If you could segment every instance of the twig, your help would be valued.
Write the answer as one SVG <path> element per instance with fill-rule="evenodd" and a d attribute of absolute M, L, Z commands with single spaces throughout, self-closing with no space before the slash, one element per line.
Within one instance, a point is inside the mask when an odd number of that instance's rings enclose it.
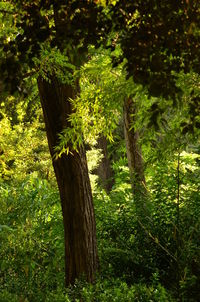
<path fill-rule="evenodd" d="M 159 240 L 152 235 L 141 222 L 138 218 L 138 221 L 140 225 L 145 231 L 154 242 L 159 245 L 159 247 L 163 250 L 176 262 L 177 262 L 177 258 L 172 254 L 171 255 L 170 251 L 165 248 L 159 241 Z"/>

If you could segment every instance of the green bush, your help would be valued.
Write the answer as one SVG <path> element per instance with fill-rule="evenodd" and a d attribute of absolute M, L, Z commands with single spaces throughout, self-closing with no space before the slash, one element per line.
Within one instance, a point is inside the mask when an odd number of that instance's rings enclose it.
<path fill-rule="evenodd" d="M 7 291 L 11 294 L 20 296 L 21 294 L 29 300 L 26 301 L 40 301 L 34 297 L 38 293 L 47 292 L 51 289 L 55 288 L 64 282 L 64 261 L 63 257 L 64 251 L 62 213 L 57 191 L 51 188 L 47 181 L 42 181 L 32 175 L 27 178 L 24 182 L 20 183 L 16 186 L 5 185 L 0 187 L 0 201 L 2 206 L 0 212 L 1 221 L 0 230 L 1 249 L 0 250 L 0 264 L 1 268 L 0 281 L 0 291 Z"/>
<path fill-rule="evenodd" d="M 76 293 L 71 301 L 96 302 L 108 302 L 112 301 L 117 302 L 140 302 L 138 301 L 147 302 L 153 301 L 156 302 L 168 302 L 173 301 L 172 299 L 165 289 L 159 284 L 156 287 L 150 286 L 149 287 L 142 283 L 133 285 L 129 287 L 126 283 L 118 279 L 114 279 L 106 280 L 99 279 L 95 285 L 81 285 L 81 289 L 77 286 L 74 293 Z M 68 297 L 70 297 L 70 293 L 68 293 Z M 71 294 L 72 297 L 72 291 Z"/>
<path fill-rule="evenodd" d="M 181 167 L 181 196 L 179 210 L 179 220 L 177 214 L 177 181 L 175 173 L 169 174 L 173 169 L 169 163 L 168 168 L 161 166 L 152 174 L 154 181 L 149 182 L 150 194 L 146 197 L 136 197 L 132 198 L 130 186 L 119 181 L 129 172 L 124 170 L 122 175 L 118 175 L 118 183 L 113 189 L 109 196 L 97 188 L 94 195 L 97 227 L 97 234 L 101 274 L 94 286 L 80 281 L 73 287 L 64 289 L 64 240 L 62 216 L 58 192 L 48 181 L 38 178 L 38 173 L 32 173 L 22 181 L 2 182 L 0 186 L 0 238 L 1 242 L 0 257 L 0 301 L 25 301 L 29 302 L 58 301 L 64 302 L 83 301 L 121 301 L 172 301 L 169 292 L 176 298 L 179 289 L 179 297 L 185 302 L 198 302 L 199 289 L 200 263 L 199 255 L 200 205 L 198 176 L 199 170 L 195 169 L 194 174 L 184 170 L 185 164 Z M 145 201 L 146 209 L 141 206 Z"/>
<path fill-rule="evenodd" d="M 177 203 L 177 164 L 172 161 L 161 162 L 156 168 L 151 170 L 151 178 L 149 178 L 148 185 L 150 192 L 146 197 L 139 196 L 131 197 L 130 188 L 126 187 L 122 181 L 120 186 L 119 175 L 118 176 L 118 186 L 113 190 L 109 196 L 101 193 L 96 195 L 95 202 L 96 206 L 97 228 L 101 266 L 101 273 L 105 276 L 117 277 L 121 278 L 130 284 L 137 282 L 145 282 L 150 285 L 154 274 L 158 273 L 159 280 L 163 286 L 173 291 L 176 297 L 178 291 L 180 297 L 185 301 L 198 301 L 200 278 L 199 238 L 200 234 L 200 205 L 199 168 L 195 161 L 195 156 L 183 153 L 180 166 L 180 188 L 179 186 L 180 195 L 179 206 Z M 142 207 L 145 201 L 146 208 Z"/>

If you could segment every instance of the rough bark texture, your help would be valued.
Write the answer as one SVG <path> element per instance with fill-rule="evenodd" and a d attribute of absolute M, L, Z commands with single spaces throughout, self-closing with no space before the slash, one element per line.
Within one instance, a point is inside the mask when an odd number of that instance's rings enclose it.
<path fill-rule="evenodd" d="M 46 128 L 49 147 L 60 194 L 63 215 L 65 239 L 65 261 L 66 285 L 73 284 L 76 278 L 84 275 L 89 282 L 93 282 L 98 265 L 98 261 L 96 243 L 96 230 L 92 196 L 89 178 L 85 152 L 84 148 L 80 148 L 79 152 L 74 152 L 68 155 L 64 154 L 59 159 L 55 159 L 54 154 L 54 148 L 58 143 L 58 135 L 66 126 L 70 127 L 69 121 L 67 123 L 67 118 L 72 111 L 71 105 L 68 98 L 73 98 L 76 92 L 71 86 L 61 84 L 54 78 L 50 83 L 39 77 L 38 82 L 38 86 L 44 117 Z"/>
<path fill-rule="evenodd" d="M 97 148 L 101 149 L 102 151 L 103 157 L 99 164 L 98 168 L 95 171 L 96 173 L 99 177 L 100 183 L 102 186 L 106 191 L 108 193 L 110 192 L 114 183 L 113 170 L 112 172 L 111 163 L 108 154 L 107 146 L 107 142 L 106 138 L 102 136 L 102 137 L 99 138 L 97 144 Z"/>
<path fill-rule="evenodd" d="M 138 189 L 139 187 L 145 189 L 145 182 L 144 167 L 142 155 L 141 148 L 139 144 L 139 132 L 134 130 L 133 125 L 134 124 L 135 108 L 133 100 L 129 98 L 125 100 L 124 105 L 124 132 L 126 144 L 126 148 L 128 161 L 128 164 L 130 172 L 131 182 L 134 194 Z"/>

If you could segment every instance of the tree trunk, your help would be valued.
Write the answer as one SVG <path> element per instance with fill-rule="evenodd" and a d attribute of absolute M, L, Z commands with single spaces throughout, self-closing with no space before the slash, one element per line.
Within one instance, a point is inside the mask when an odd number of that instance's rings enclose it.
<path fill-rule="evenodd" d="M 145 182 L 144 167 L 141 148 L 139 144 L 139 132 L 134 130 L 134 127 L 133 127 L 135 115 L 136 112 L 133 100 L 131 98 L 127 98 L 124 103 L 124 131 L 126 146 L 127 156 L 130 173 L 131 183 L 133 190 L 134 193 L 141 191 L 141 189 L 146 191 Z"/>
<path fill-rule="evenodd" d="M 98 167 L 95 171 L 99 178 L 100 182 L 100 184 L 106 191 L 108 193 L 110 192 L 114 183 L 113 172 L 111 167 L 111 163 L 108 154 L 107 145 L 107 141 L 105 137 L 101 136 L 98 140 L 97 144 L 97 148 L 102 150 L 103 157 L 100 162 Z"/>
<path fill-rule="evenodd" d="M 69 85 L 60 84 L 56 78 L 52 78 L 50 83 L 40 77 L 38 80 L 38 86 L 45 122 L 49 147 L 59 190 L 62 208 L 64 226 L 65 244 L 65 266 L 66 286 L 74 283 L 75 279 L 83 275 L 89 283 L 94 281 L 95 273 L 98 267 L 98 262 L 96 240 L 96 229 L 93 204 L 91 189 L 88 173 L 85 151 L 82 146 L 77 152 L 71 149 L 72 154 L 64 154 L 59 158 L 55 160 L 55 153 L 54 148 L 58 143 L 58 134 L 65 128 L 71 126 L 67 119 L 72 112 L 71 105 L 69 99 L 74 97 L 76 93 L 76 89 Z"/>

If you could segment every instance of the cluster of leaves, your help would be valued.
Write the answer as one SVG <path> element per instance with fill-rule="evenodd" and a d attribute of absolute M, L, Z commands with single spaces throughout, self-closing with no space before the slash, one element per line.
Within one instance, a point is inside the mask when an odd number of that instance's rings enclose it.
<path fill-rule="evenodd" d="M 172 157 L 175 152 L 181 152 L 185 150 L 195 150 L 199 143 L 199 119 L 200 115 L 199 106 L 199 76 L 195 73 L 190 73 L 186 74 L 182 73 L 176 74 L 176 85 L 181 92 L 182 97 L 181 100 L 168 99 L 153 97 L 149 97 L 145 90 L 142 95 L 138 94 L 135 95 L 134 100 L 136 111 L 134 118 L 134 129 L 139 131 L 140 135 L 140 142 L 142 145 L 144 158 L 147 166 L 150 165 L 159 158 L 167 158 L 170 152 Z"/>
<path fill-rule="evenodd" d="M 72 144 L 75 149 L 81 144 L 83 143 L 83 137 L 86 142 L 94 145 L 99 135 L 102 134 L 110 140 L 112 140 L 112 132 L 117 126 L 122 108 L 125 95 L 125 79 L 122 74 L 122 66 L 119 66 L 113 70 L 110 53 L 102 49 L 95 51 L 92 47 L 90 50 L 90 59 L 81 69 L 79 74 L 80 78 L 80 95 L 71 101 L 73 108 L 73 112 L 69 118 L 71 127 L 64 130 L 60 136 L 60 145 L 57 149 L 65 150 L 65 145 Z"/>
<path fill-rule="evenodd" d="M 101 264 L 103 268 L 102 274 L 110 274 L 114 277 L 123 277 L 129 283 L 141 282 L 151 283 L 156 274 L 159 280 L 164 286 L 172 291 L 176 297 L 178 290 L 183 301 L 197 301 L 199 296 L 199 279 L 200 265 L 198 239 L 200 226 L 199 213 L 200 208 L 199 201 L 199 154 L 189 153 L 181 153 L 179 172 L 179 190 L 177 180 L 177 157 L 172 158 L 164 161 L 158 162 L 147 171 L 147 185 L 149 188 L 149 196 L 144 197 L 136 196 L 132 200 L 130 185 L 125 185 L 123 181 L 117 183 L 109 197 L 101 194 L 97 195 L 96 205 L 97 227 Z M 178 198 L 178 189 L 180 195 Z M 145 201 L 145 209 L 143 206 Z"/>
<path fill-rule="evenodd" d="M 0 296 L 0 301 L 17 301 L 21 300 L 28 301 L 44 301 L 49 290 L 55 288 L 60 284 L 64 283 L 64 260 L 62 256 L 62 252 L 64 248 L 62 216 L 58 194 L 45 180 L 40 180 L 37 175 L 30 175 L 21 182 L 19 181 L 15 186 L 3 183 L 0 188 L 0 196 L 1 208 L 0 212 L 1 222 L 0 228 L 1 246 L 1 252 Z"/>
<path fill-rule="evenodd" d="M 49 82 L 50 82 L 52 78 L 56 77 L 60 82 L 64 84 L 73 85 L 75 80 L 74 71 L 75 73 L 76 67 L 72 64 L 70 63 L 68 57 L 62 54 L 60 50 L 56 47 L 52 49 L 48 43 L 45 44 L 41 46 L 40 54 L 40 58 L 34 58 L 34 62 L 36 66 L 37 71 L 35 76 L 40 77 Z"/>
<path fill-rule="evenodd" d="M 124 102 L 127 97 L 137 95 L 138 100 L 144 98 L 145 94 L 144 90 L 141 85 L 135 85 L 131 78 L 127 81 L 123 62 L 115 67 L 113 67 L 113 58 L 118 58 L 121 54 L 121 50 L 119 46 L 112 52 L 103 48 L 95 49 L 90 46 L 89 53 L 89 61 L 82 66 L 79 73 L 80 94 L 75 99 L 71 99 L 71 103 L 73 108 L 73 112 L 68 119 L 71 126 L 63 130 L 63 132 L 59 135 L 60 143 L 56 149 L 60 155 L 68 149 L 68 144 L 72 144 L 74 149 L 76 149 L 84 142 L 85 142 L 91 145 L 95 145 L 97 138 L 102 135 L 108 139 L 106 140 L 114 142 L 114 133 L 118 127 L 122 116 Z"/>
<path fill-rule="evenodd" d="M 124 174 L 128 179 L 128 171 L 125 166 L 126 162 L 121 160 L 115 165 L 118 172 L 118 180 L 109 197 L 96 187 L 95 194 L 95 201 L 99 254 L 101 266 L 101 273 L 95 285 L 88 285 L 83 281 L 79 281 L 72 287 L 64 290 L 63 231 L 61 210 L 57 191 L 46 181 L 41 179 L 35 174 L 26 177 L 22 182 L 18 181 L 15 185 L 2 183 L 0 188 L 1 210 L 0 217 L 1 221 L 0 234 L 2 245 L 1 252 L 1 288 L 0 301 L 19 301 L 19 299 L 27 301 L 117 301 L 173 301 L 166 288 L 170 289 L 176 296 L 177 288 L 177 267 L 179 267 L 180 294 L 183 300 L 192 302 L 198 300 L 198 292 L 200 262 L 198 249 L 200 204 L 199 203 L 199 154 L 182 153 L 180 163 L 180 199 L 179 220 L 177 220 L 177 166 L 176 157 L 160 164 L 148 171 L 148 185 L 150 189 L 150 196 L 144 198 L 147 206 L 146 210 L 138 208 L 139 203 L 143 204 L 143 200 L 132 199 L 131 186 L 124 182 Z"/>
<path fill-rule="evenodd" d="M 198 73 L 192 72 L 185 74 L 182 72 L 177 75 L 177 86 L 180 87 L 183 92 L 182 102 L 182 106 L 184 109 L 184 113 L 187 112 L 187 119 L 181 122 L 180 126 L 183 134 L 192 133 L 197 134 L 197 132 L 200 128 L 200 98 L 199 100 L 200 92 L 200 77 Z"/>
<path fill-rule="evenodd" d="M 85 1 L 81 2 L 76 0 L 66 1 L 39 1 L 32 3 L 32 1 L 0 1 L 0 19 L 2 26 L 2 32 L 0 36 L 0 50 L 2 57 L 0 64 L 0 69 L 2 73 L 2 78 L 6 85 L 7 90 L 13 92 L 17 90 L 27 72 L 33 72 L 35 65 L 35 59 L 40 58 L 41 52 L 41 46 L 48 44 L 56 51 L 59 59 L 55 63 L 55 56 L 50 55 L 50 64 L 54 56 L 54 64 L 60 62 L 59 70 L 62 69 L 62 63 L 67 68 L 71 69 L 70 63 L 80 67 L 85 56 L 89 44 L 98 44 L 106 30 L 107 25 L 104 21 L 103 6 L 95 1 Z M 64 61 L 57 49 L 58 47 L 63 54 L 69 58 L 68 64 L 65 57 Z M 70 18 L 65 17 L 70 15 Z"/>
<path fill-rule="evenodd" d="M 0 174 L 1 178 L 0 182 L 8 181 L 12 179 L 17 181 L 22 180 L 28 175 L 34 173 L 40 177 L 48 179 L 54 182 L 53 171 L 51 164 L 49 152 L 48 150 L 46 136 L 43 122 L 41 118 L 41 109 L 38 109 L 36 115 L 38 117 L 31 122 L 26 121 L 26 108 L 24 109 L 23 102 L 19 102 L 15 108 L 15 116 L 12 115 L 12 109 L 10 114 L 7 114 L 6 104 L 2 102 L 1 104 L 0 137 Z M 16 100 L 12 97 L 6 100 L 11 104 Z"/>
<path fill-rule="evenodd" d="M 64 263 L 62 255 L 64 246 L 62 218 L 60 204 L 57 190 L 51 188 L 47 181 L 41 180 L 35 175 L 31 175 L 13 187 L 11 184 L 2 184 L 0 189 L 1 209 L 0 215 L 1 219 L 0 234 L 2 245 L 0 252 L 1 257 L 0 292 L 0 300 L 5 302 L 12 301 L 61 301 L 59 302 L 88 301 L 135 301 L 173 301 L 168 293 L 156 280 L 150 285 L 146 285 L 141 282 L 130 286 L 122 279 L 111 274 L 109 269 L 104 277 L 99 276 L 95 285 L 90 285 L 82 281 L 78 281 L 74 287 L 64 288 Z M 101 212 L 102 221 L 97 217 L 99 225 L 114 214 L 110 211 L 108 216 L 108 208 L 105 203 L 106 211 L 102 212 L 102 206 L 97 210 Z M 108 224 L 100 235 L 102 240 L 107 234 L 106 228 Z M 107 266 L 104 264 L 102 268 L 105 273 Z M 108 261 L 106 257 L 100 262 Z M 114 240 L 113 236 L 107 240 Z M 106 248 L 110 242 L 106 241 Z"/>

